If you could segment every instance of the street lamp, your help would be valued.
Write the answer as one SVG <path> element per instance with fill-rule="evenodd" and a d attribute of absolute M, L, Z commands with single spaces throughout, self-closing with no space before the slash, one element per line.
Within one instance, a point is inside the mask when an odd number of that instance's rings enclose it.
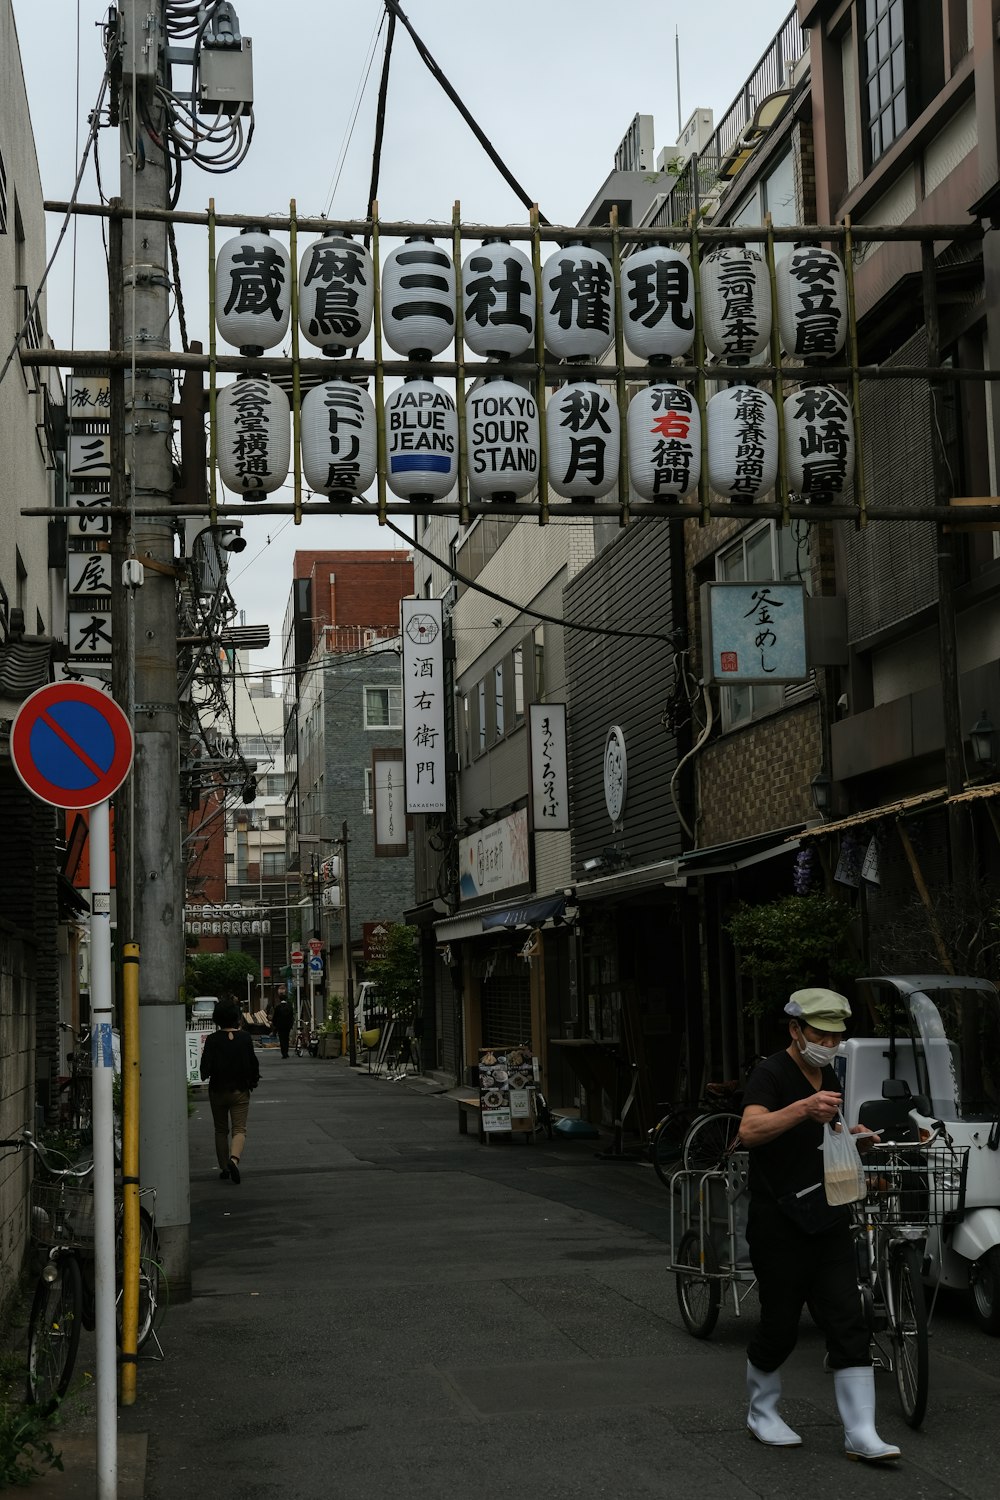
<path fill-rule="evenodd" d="M 970 731 L 969 736 L 973 761 L 978 769 L 984 772 L 994 770 L 996 766 L 997 754 L 997 732 L 984 707 L 979 719 Z"/>
<path fill-rule="evenodd" d="M 810 788 L 814 807 L 821 817 L 825 818 L 832 806 L 833 784 L 829 775 L 822 769 L 811 779 Z"/>

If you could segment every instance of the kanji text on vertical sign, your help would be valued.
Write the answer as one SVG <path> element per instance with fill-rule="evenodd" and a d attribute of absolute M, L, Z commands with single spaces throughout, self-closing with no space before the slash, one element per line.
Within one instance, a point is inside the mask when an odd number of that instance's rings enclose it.
<path fill-rule="evenodd" d="M 443 604 L 441 600 L 403 599 L 401 605 L 405 785 L 407 812 L 433 813 L 446 811 L 445 692 L 443 642 Z"/>
<path fill-rule="evenodd" d="M 570 829 L 566 738 L 566 705 L 561 703 L 539 703 L 530 705 L 530 747 L 533 823 L 535 832 Z"/>

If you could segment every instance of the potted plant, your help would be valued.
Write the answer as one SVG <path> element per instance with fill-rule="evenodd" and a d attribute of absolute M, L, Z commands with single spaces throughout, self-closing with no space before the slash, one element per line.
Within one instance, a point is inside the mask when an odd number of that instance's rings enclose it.
<path fill-rule="evenodd" d="M 341 1056 L 342 1046 L 342 1003 L 340 995 L 330 995 L 327 1004 L 327 1016 L 318 1028 L 319 1042 L 319 1058 L 335 1058 Z"/>

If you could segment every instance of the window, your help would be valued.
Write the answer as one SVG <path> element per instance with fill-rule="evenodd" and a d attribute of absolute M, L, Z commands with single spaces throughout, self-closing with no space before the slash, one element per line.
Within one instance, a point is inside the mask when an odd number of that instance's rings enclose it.
<path fill-rule="evenodd" d="M 264 851 L 262 858 L 262 875 L 266 877 L 282 876 L 285 872 L 285 852 L 281 851 Z"/>
<path fill-rule="evenodd" d="M 265 821 L 265 826 L 268 830 L 275 831 L 280 831 L 284 829 L 284 816 L 276 815 L 278 816 L 268 816 Z"/>
<path fill-rule="evenodd" d="M 385 687 L 365 687 L 364 692 L 364 728 L 369 729 L 394 728 L 402 727 L 402 690 L 400 686 L 387 686 Z"/>
<path fill-rule="evenodd" d="M 495 739 L 499 740 L 503 737 L 505 730 L 504 705 L 504 682 L 503 663 L 499 662 L 493 669 L 494 691 L 494 711 Z"/>
<path fill-rule="evenodd" d="M 865 0 L 863 17 L 862 64 L 868 134 L 869 162 L 874 163 L 907 128 L 906 23 L 904 0 Z"/>
<path fill-rule="evenodd" d="M 532 700 L 538 702 L 544 700 L 545 692 L 545 658 L 544 625 L 540 624 L 534 628 L 532 637 L 533 651 Z"/>
<path fill-rule="evenodd" d="M 793 526 L 779 529 L 772 521 L 743 532 L 735 543 L 719 552 L 716 559 L 716 577 L 721 581 L 742 581 L 773 580 L 803 582 L 809 591 L 809 581 L 804 571 L 808 556 L 808 532 L 805 526 Z M 720 689 L 722 728 L 727 730 L 780 708 L 784 700 L 784 685 L 743 685 Z"/>
<path fill-rule="evenodd" d="M 373 767 L 364 767 L 364 781 L 362 811 L 364 815 L 371 815 L 374 810 L 375 787 Z"/>
<path fill-rule="evenodd" d="M 476 705 L 477 715 L 475 753 L 479 755 L 484 753 L 487 747 L 486 704 L 486 683 L 484 678 L 476 686 Z"/>
<path fill-rule="evenodd" d="M 755 183 L 750 193 L 731 216 L 730 221 L 734 226 L 762 226 L 768 213 L 774 226 L 790 226 L 799 222 L 796 193 L 793 154 L 789 150 L 766 176 Z M 774 246 L 775 259 L 779 260 L 794 247 L 788 242 L 776 242 Z M 752 246 L 763 253 L 763 244 Z"/>
<path fill-rule="evenodd" d="M 522 645 L 517 645 L 512 652 L 513 705 L 514 719 L 516 722 L 524 717 L 523 649 Z"/>
<path fill-rule="evenodd" d="M 280 797 L 284 796 L 285 790 L 285 779 L 283 773 L 268 773 L 264 779 L 265 785 L 264 794 L 268 797 Z"/>

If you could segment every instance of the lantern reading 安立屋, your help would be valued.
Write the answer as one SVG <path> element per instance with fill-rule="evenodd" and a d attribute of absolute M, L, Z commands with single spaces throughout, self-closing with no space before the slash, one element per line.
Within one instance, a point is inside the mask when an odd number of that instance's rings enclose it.
<path fill-rule="evenodd" d="M 576 244 L 558 249 L 546 259 L 541 272 L 544 335 L 547 349 L 556 357 L 574 360 L 595 360 L 602 356 L 614 338 L 615 300 L 614 282 L 610 264 L 603 254 L 584 245 Z"/>
<path fill-rule="evenodd" d="M 251 500 L 262 497 L 280 488 L 287 478 L 290 458 L 290 411 L 288 399 L 282 389 L 265 378 L 253 376 L 238 379 L 219 390 L 216 408 L 216 440 L 219 472 L 225 486 Z"/>
<path fill-rule="evenodd" d="M 712 490 L 731 499 L 752 502 L 767 494 L 774 486 L 777 477 L 778 455 L 777 413 L 773 399 L 766 393 L 750 385 L 738 385 L 718 392 L 707 404 L 707 426 L 709 477 Z"/>
<path fill-rule="evenodd" d="M 415 377 L 407 380 L 386 398 L 384 408 L 387 469 L 387 482 L 394 494 L 404 499 L 417 501 L 443 499 L 457 482 L 459 445 L 457 413 L 451 397 L 431 379 Z"/>
<path fill-rule="evenodd" d="M 569 499 L 597 499 L 607 494 L 617 483 L 620 451 L 620 424 L 617 404 L 607 389 L 593 382 L 575 381 L 563 386 L 548 400 L 545 411 L 549 485 L 558 494 Z"/>
<path fill-rule="evenodd" d="M 814 245 L 801 244 L 794 247 L 775 267 L 779 325 L 782 347 L 787 354 L 808 361 L 833 359 L 844 346 L 847 330 L 847 300 L 846 277 L 842 262 L 834 252 Z"/>
<path fill-rule="evenodd" d="M 623 334 L 626 345 L 635 356 L 642 359 L 660 360 L 682 355 L 690 350 L 694 337 L 694 290 L 691 262 L 676 251 L 664 246 L 650 245 L 625 258 L 621 264 L 621 293 Z"/>
<path fill-rule="evenodd" d="M 391 252 L 383 264 L 381 303 L 383 329 L 386 341 L 395 352 L 409 358 L 428 359 L 444 350 L 454 338 L 456 282 L 454 265 L 448 252 L 426 237 L 413 237 Z"/>
<path fill-rule="evenodd" d="M 315 241 L 306 248 L 300 261 L 298 307 L 299 323 L 303 338 L 327 354 L 335 357 L 361 345 L 371 331 L 374 303 L 374 268 L 370 254 L 364 246 L 345 235 L 331 234 Z"/>
<path fill-rule="evenodd" d="M 347 380 L 332 380 L 311 389 L 302 400 L 300 422 L 303 469 L 307 483 L 311 489 L 329 496 L 358 498 L 370 487 L 376 475 L 377 428 L 374 404 L 365 389 Z"/>
<path fill-rule="evenodd" d="M 702 320 L 706 347 L 721 360 L 729 362 L 746 362 L 758 355 L 768 345 L 771 329 L 771 297 L 768 267 L 758 252 L 743 246 L 721 246 L 706 256 L 701 266 Z"/>
<path fill-rule="evenodd" d="M 529 493 L 539 481 L 539 422 L 537 405 L 533 396 L 520 386 L 503 378 L 488 378 L 468 392 L 465 405 L 467 461 L 470 490 L 478 498 L 518 498 Z"/>
<path fill-rule="evenodd" d="M 684 499 L 697 489 L 701 470 L 701 421 L 698 406 L 691 393 L 679 385 L 659 381 L 637 392 L 630 402 L 627 417 L 627 449 L 631 485 L 644 500 L 675 501 Z"/>
<path fill-rule="evenodd" d="M 483 357 L 508 358 L 523 354 L 533 347 L 535 338 L 535 296 L 533 271 L 527 256 L 518 248 L 503 240 L 488 240 L 467 255 L 461 268 L 464 341 L 473 352 Z"/>
<path fill-rule="evenodd" d="M 221 338 L 247 356 L 259 355 L 281 343 L 288 329 L 291 301 L 291 261 L 285 247 L 264 230 L 249 230 L 225 242 L 219 251 L 216 267 L 216 322 Z"/>
<path fill-rule="evenodd" d="M 829 503 L 848 488 L 853 481 L 855 450 L 854 426 L 850 404 L 845 395 L 831 386 L 815 384 L 802 386 L 784 400 L 786 455 L 789 489 L 808 503 Z"/>

